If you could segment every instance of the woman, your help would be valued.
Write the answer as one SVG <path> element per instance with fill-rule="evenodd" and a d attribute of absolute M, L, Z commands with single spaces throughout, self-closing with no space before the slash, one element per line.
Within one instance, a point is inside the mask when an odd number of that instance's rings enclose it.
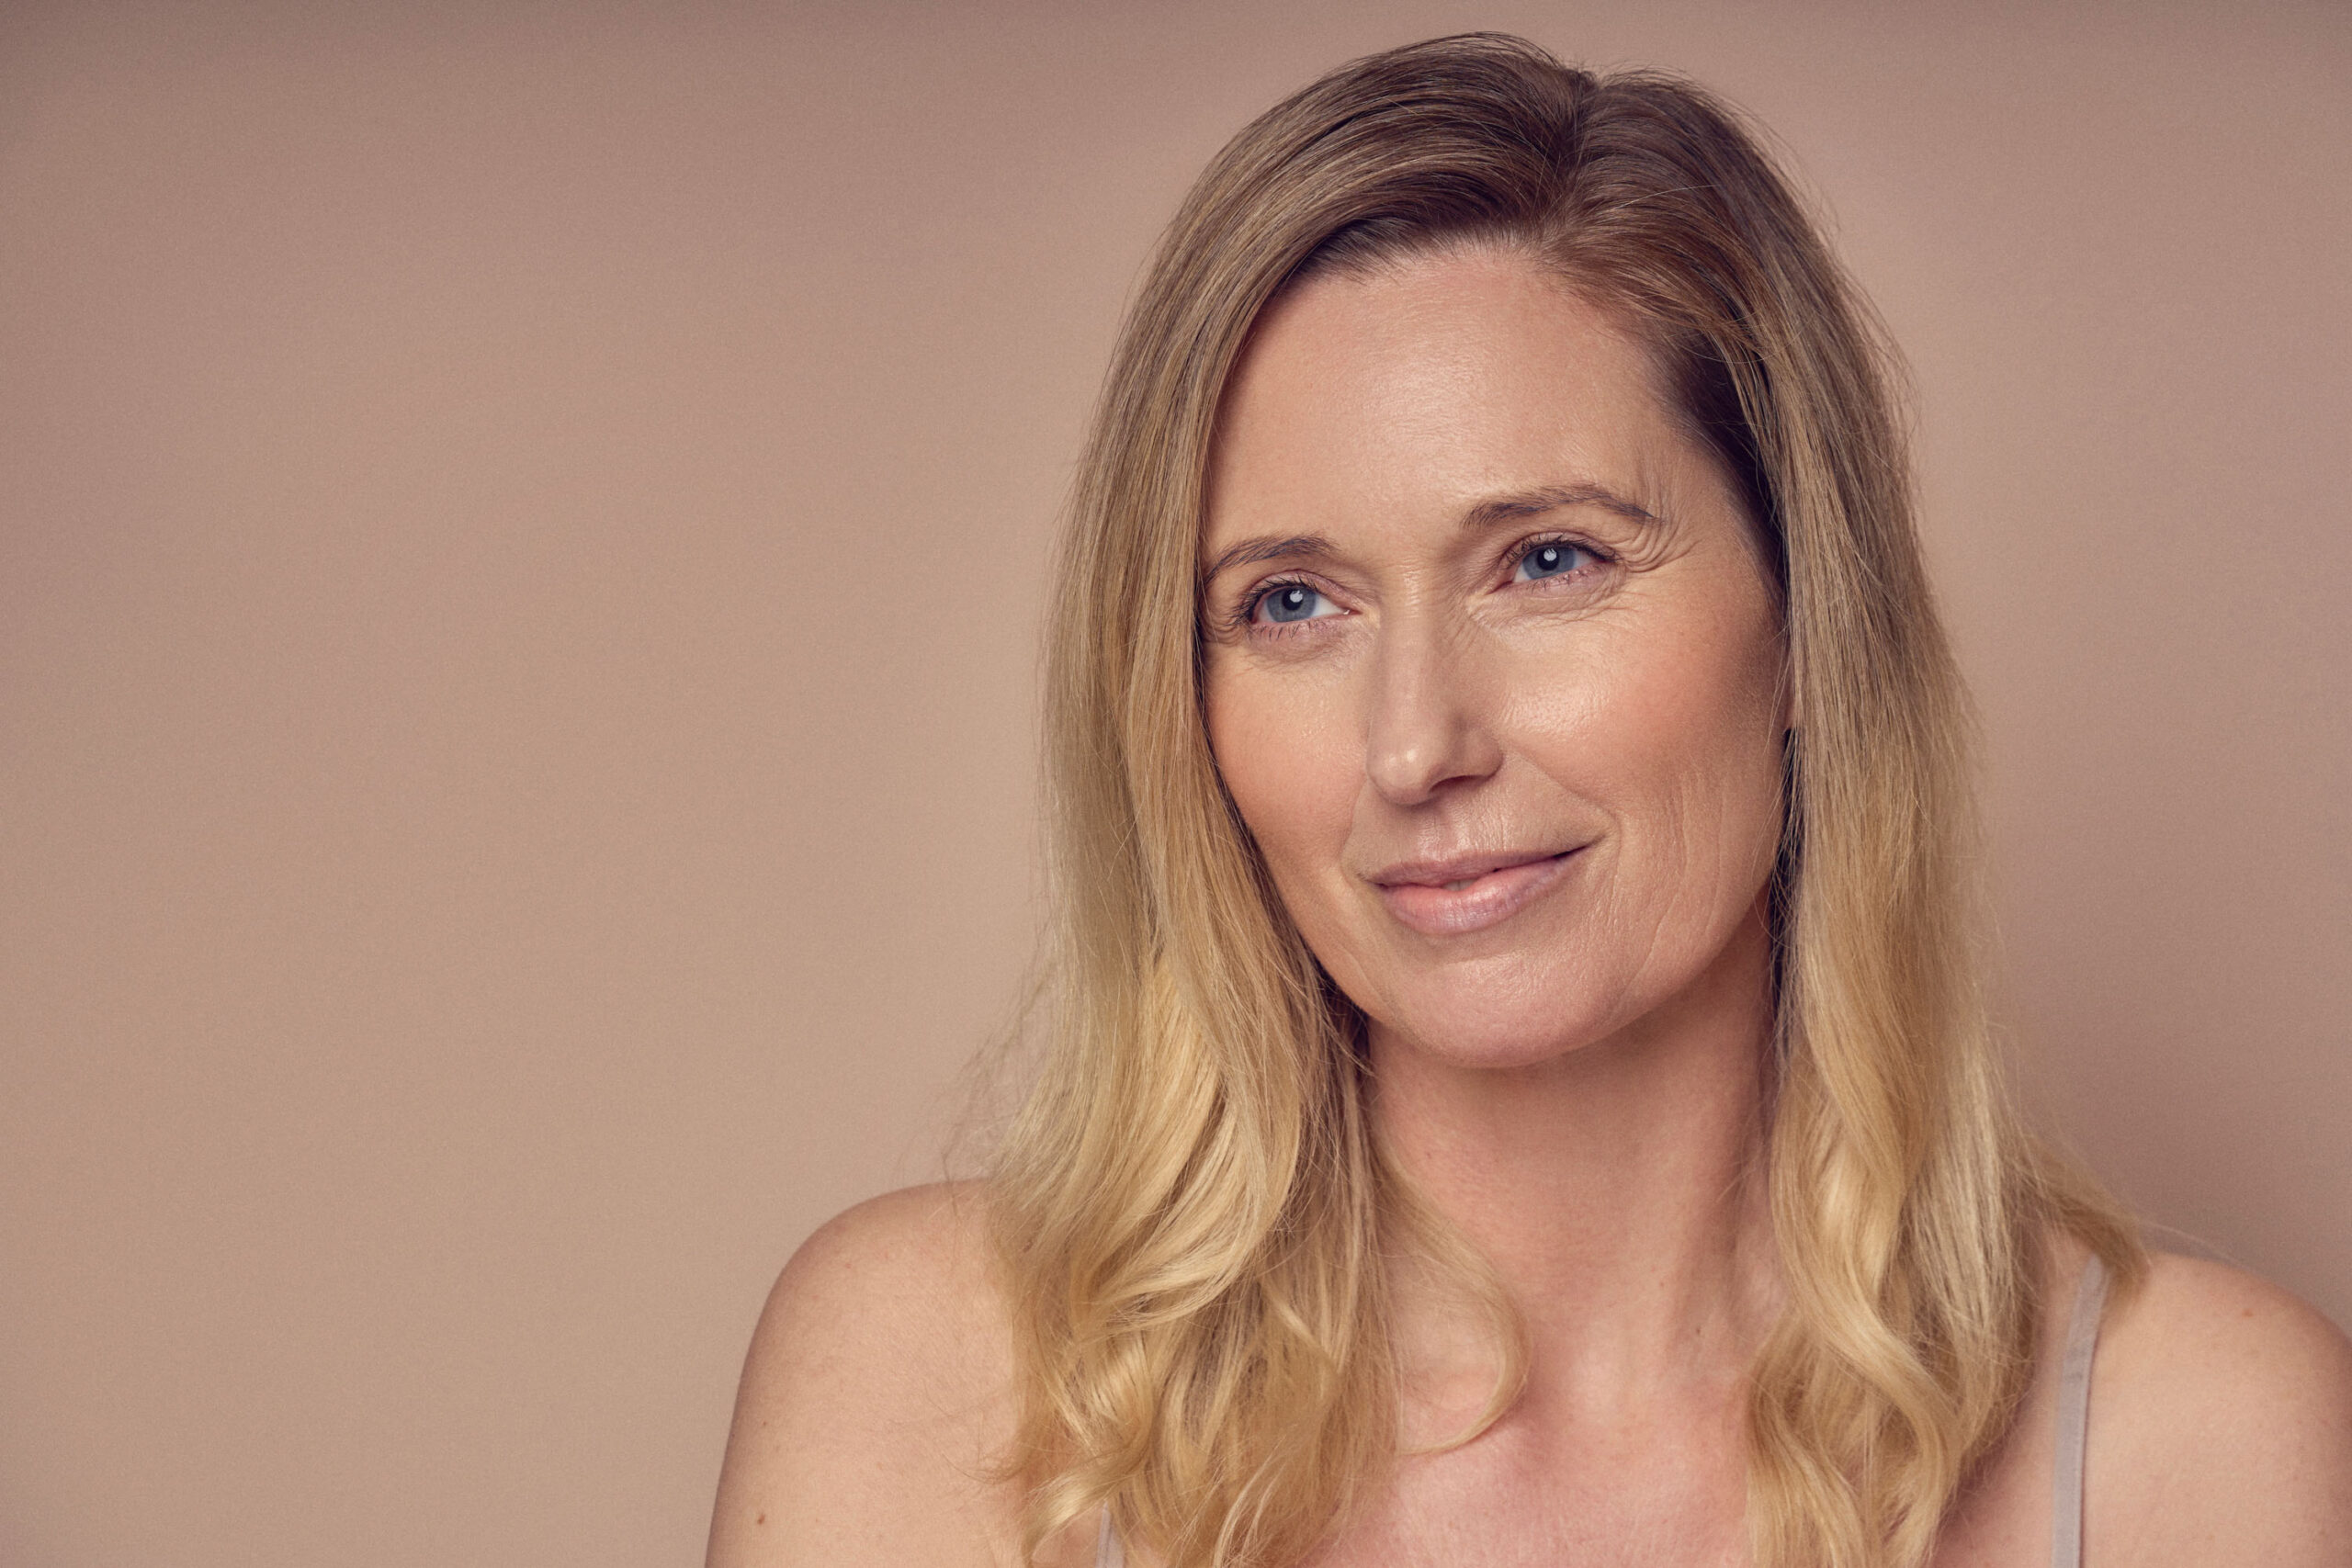
<path fill-rule="evenodd" d="M 1688 85 L 1644 74 L 1596 80 L 1509 38 L 1446 39 L 1356 62 L 1272 109 L 1227 147 L 1185 203 L 1126 327 L 1083 467 L 1060 570 L 1048 705 L 1057 910 L 1047 1061 L 988 1182 L 893 1195 L 834 1221 L 785 1270 L 751 1352 L 714 1528 L 712 1563 L 1691 1564 L 2352 1562 L 2352 1348 L 2315 1313 L 2241 1273 L 2144 1252 L 2109 1200 L 2034 1146 L 2004 1108 L 1971 967 L 1964 705 L 1921 571 L 1899 434 L 1868 315 L 1781 181 L 1724 110 Z"/>

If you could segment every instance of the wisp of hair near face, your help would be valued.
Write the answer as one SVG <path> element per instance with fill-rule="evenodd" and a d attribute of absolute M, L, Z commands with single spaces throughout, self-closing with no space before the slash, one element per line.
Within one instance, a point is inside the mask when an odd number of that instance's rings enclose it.
<path fill-rule="evenodd" d="M 1211 162 L 1169 229 L 1120 338 L 1071 499 L 1050 614 L 1046 798 L 1054 919 L 1045 976 L 1046 1061 L 990 1175 L 991 1217 L 1017 1327 L 1022 1422 L 1005 1471 L 1026 1489 L 1026 1550 L 1098 1509 L 1171 1568 L 1283 1568 L 1322 1541 L 1397 1452 L 1390 1272 L 1406 1257 L 1492 1314 L 1497 1374 L 1487 1423 L 1514 1397 L 1523 1357 L 1511 1309 L 1479 1258 L 1417 1201 L 1374 1137 L 1360 1062 L 1361 1019 L 1326 978 L 1281 906 L 1212 762 L 1199 691 L 1197 558 L 1208 452 L 1227 374 L 1267 302 L 1299 277 L 1466 243 L 1521 252 L 1627 323 L 1653 352 L 1677 412 L 1724 463 L 1778 582 L 1794 708 L 1782 846 L 1771 896 L 1777 983 L 1769 1135 L 1770 1213 L 1787 1304 L 1753 1367 L 1747 1398 L 1750 1540 L 1764 1568 L 1917 1568 L 1962 1482 L 2009 1426 L 2032 1366 L 2041 1236 L 2053 1225 L 2083 1237 L 2128 1287 L 2144 1266 L 2132 1225 L 2092 1183 L 2035 1145 L 2007 1109 L 1978 989 L 1969 713 L 1925 579 L 1883 337 L 1783 180 L 1730 111 L 1690 84 L 1651 73 L 1593 76 L 1513 38 L 1474 34 L 1403 48 L 1342 67 L 1260 117 Z"/>

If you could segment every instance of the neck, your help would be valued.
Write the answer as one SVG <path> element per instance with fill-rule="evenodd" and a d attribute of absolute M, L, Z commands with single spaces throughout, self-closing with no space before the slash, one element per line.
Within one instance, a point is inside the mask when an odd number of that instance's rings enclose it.
<path fill-rule="evenodd" d="M 1522 1315 L 1532 1349 L 1530 1396 L 1587 1405 L 1617 1404 L 1679 1381 L 1719 1385 L 1740 1375 L 1771 1315 L 1774 1275 L 1764 1189 L 1762 1068 L 1770 1032 L 1770 944 L 1759 917 L 1685 994 L 1623 1032 L 1531 1066 L 1501 1069 L 1461 1066 L 1373 1030 L 1369 1038 L 1377 1120 L 1390 1153 L 1429 1204 L 1487 1257 Z"/>

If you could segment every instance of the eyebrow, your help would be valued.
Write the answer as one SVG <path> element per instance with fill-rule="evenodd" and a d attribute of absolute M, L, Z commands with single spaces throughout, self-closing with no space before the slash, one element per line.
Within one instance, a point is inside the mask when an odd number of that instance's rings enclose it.
<path fill-rule="evenodd" d="M 1544 487 L 1496 497 L 1476 503 L 1464 514 L 1462 525 L 1465 530 L 1478 529 L 1568 506 L 1595 505 L 1632 521 L 1648 524 L 1659 521 L 1653 512 L 1605 488 L 1592 483 Z"/>
<path fill-rule="evenodd" d="M 1474 504 L 1464 513 L 1460 525 L 1464 531 L 1477 531 L 1569 506 L 1594 505 L 1637 523 L 1653 524 L 1659 520 L 1653 512 L 1601 486 L 1589 483 L 1543 487 L 1487 498 Z M 1336 553 L 1330 540 L 1320 535 L 1298 535 L 1281 537 L 1263 536 L 1239 541 L 1218 555 L 1202 574 L 1204 582 L 1234 567 L 1280 558 Z"/>

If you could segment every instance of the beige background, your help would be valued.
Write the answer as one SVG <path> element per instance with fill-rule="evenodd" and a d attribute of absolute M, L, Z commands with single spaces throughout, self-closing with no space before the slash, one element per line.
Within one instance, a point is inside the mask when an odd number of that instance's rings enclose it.
<path fill-rule="evenodd" d="M 2330 6 L 1172 5 L 990 6 L 16 5 L 0 16 L 0 1551 L 8 1565 L 636 1564 L 696 1560 L 740 1353 L 768 1277 L 808 1228 L 849 1201 L 934 1170 L 963 1061 L 1005 1011 L 1030 931 L 1030 689 L 1045 540 L 1125 290 L 1192 172 L 1250 112 L 1344 57 L 1471 25 L 1521 29 L 1578 59 L 1683 68 L 1760 113 L 1834 214 L 1840 243 L 1917 363 L 1931 547 L 1986 724 L 2015 1034 L 2036 1105 L 2139 1204 L 2352 1320 L 2352 12 Z"/>

